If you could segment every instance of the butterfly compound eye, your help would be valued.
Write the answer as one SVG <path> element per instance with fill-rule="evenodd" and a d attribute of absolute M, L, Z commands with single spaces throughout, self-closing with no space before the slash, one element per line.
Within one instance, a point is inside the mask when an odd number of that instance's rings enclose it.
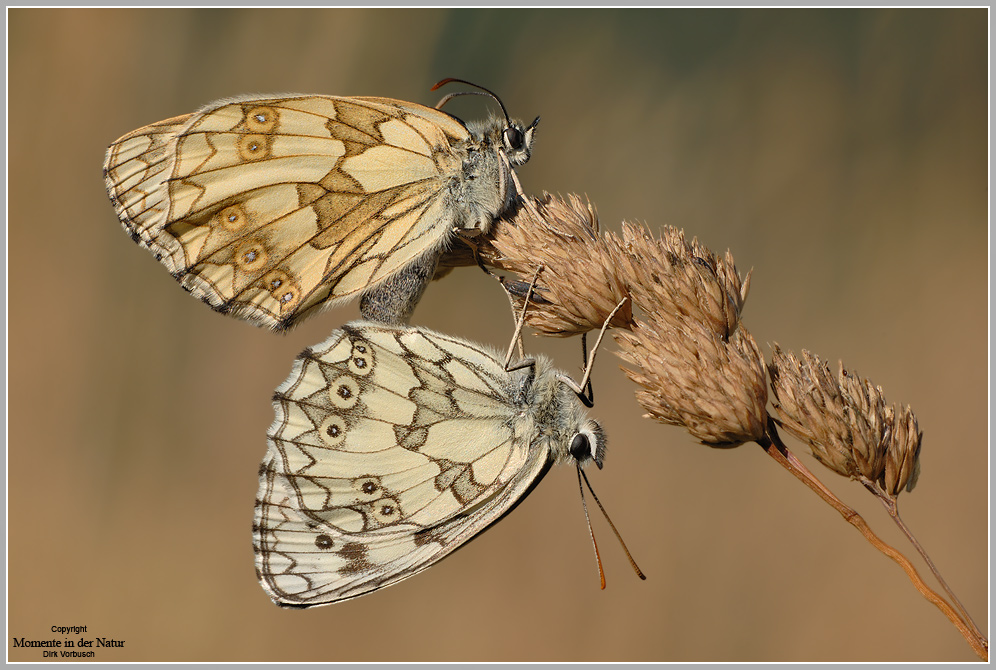
<path fill-rule="evenodd" d="M 587 435 L 578 432 L 574 437 L 569 448 L 570 453 L 575 460 L 579 462 L 584 462 L 594 456 L 591 444 Z"/>
<path fill-rule="evenodd" d="M 589 418 L 574 437 L 569 448 L 570 453 L 580 464 L 592 459 L 600 470 L 603 466 L 607 441 L 604 431 L 597 421 Z"/>
<path fill-rule="evenodd" d="M 504 140 L 506 145 L 509 150 L 518 150 L 522 148 L 524 144 L 524 135 L 519 129 L 513 126 L 509 126 L 504 131 Z"/>

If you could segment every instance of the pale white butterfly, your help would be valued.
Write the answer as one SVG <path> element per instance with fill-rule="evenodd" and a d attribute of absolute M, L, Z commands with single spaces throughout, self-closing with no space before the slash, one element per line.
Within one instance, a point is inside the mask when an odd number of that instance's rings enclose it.
<path fill-rule="evenodd" d="M 428 568 L 495 523 L 520 503 L 554 463 L 572 462 L 580 466 L 592 461 L 601 468 L 607 442 L 599 424 L 585 415 L 581 386 L 553 368 L 546 358 L 526 359 L 510 367 L 484 346 L 421 328 L 356 321 L 336 330 L 327 341 L 300 354 L 289 377 L 274 393 L 276 418 L 269 432 L 268 449 L 261 468 L 253 531 L 257 574 L 264 589 L 279 605 L 302 607 L 335 603 L 394 584 Z"/>
<path fill-rule="evenodd" d="M 124 228 L 138 244 L 150 250 L 184 288 L 216 310 L 274 329 L 285 329 L 312 312 L 362 296 L 361 311 L 365 318 L 391 323 L 406 323 L 435 270 L 439 256 L 461 235 L 485 234 L 495 220 L 513 208 L 521 191 L 513 168 L 529 161 L 538 117 L 528 126 L 505 117 L 467 124 L 437 108 L 462 92 L 445 96 L 435 108 L 387 98 L 290 95 L 271 97 L 246 96 L 218 101 L 190 114 L 146 126 L 117 139 L 108 150 L 104 166 L 106 189 Z"/>

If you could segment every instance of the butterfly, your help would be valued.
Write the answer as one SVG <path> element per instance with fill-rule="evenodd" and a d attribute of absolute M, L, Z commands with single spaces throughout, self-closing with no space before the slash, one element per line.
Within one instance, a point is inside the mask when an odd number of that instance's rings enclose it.
<path fill-rule="evenodd" d="M 387 98 L 296 95 L 273 97 L 244 96 L 217 101 L 196 112 L 137 129 L 110 144 L 104 166 L 105 185 L 120 221 L 136 243 L 150 250 L 184 288 L 216 310 L 277 330 L 286 329 L 313 312 L 360 297 L 363 318 L 405 324 L 435 271 L 438 258 L 458 237 L 486 233 L 494 221 L 515 207 L 521 190 L 514 169 L 530 159 L 538 117 L 528 126 L 510 119 L 497 96 L 480 86 L 481 90 L 448 94 L 435 108 Z M 500 104 L 504 117 L 468 123 L 438 109 L 451 97 L 468 94 L 490 95 Z M 433 89 L 453 81 L 477 86 L 458 79 L 443 79 Z"/>
<path fill-rule="evenodd" d="M 500 520 L 525 498 L 555 463 L 573 463 L 579 468 L 592 461 L 601 469 L 607 442 L 600 424 L 586 416 L 583 388 L 540 356 L 509 365 L 484 346 L 419 327 L 354 321 L 333 332 L 325 342 L 304 351 L 295 361 L 289 378 L 277 388 L 273 399 L 276 418 L 269 431 L 267 453 L 260 469 L 253 530 L 256 571 L 262 586 L 276 604 L 291 607 L 308 607 L 346 600 L 389 586 L 428 568 Z"/>

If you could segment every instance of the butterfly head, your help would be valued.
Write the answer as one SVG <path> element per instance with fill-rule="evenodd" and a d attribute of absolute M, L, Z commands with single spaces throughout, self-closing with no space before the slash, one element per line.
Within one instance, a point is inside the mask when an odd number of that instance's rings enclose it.
<path fill-rule="evenodd" d="M 587 414 L 587 410 L 582 398 L 583 394 L 576 383 L 568 375 L 553 368 L 551 362 L 544 357 L 535 357 L 534 362 L 535 374 L 526 375 L 523 381 L 522 402 L 535 411 L 537 424 L 545 438 L 556 462 L 560 464 L 573 463 L 579 466 L 584 466 L 593 461 L 600 470 L 603 466 L 607 443 L 607 438 L 601 425 Z"/>
<path fill-rule="evenodd" d="M 573 459 L 581 466 L 585 465 L 589 460 L 594 462 L 600 470 L 603 466 L 604 457 L 606 448 L 606 436 L 600 424 L 593 419 L 587 419 L 574 436 L 569 447 L 569 451 Z"/>
<path fill-rule="evenodd" d="M 518 120 L 508 121 L 506 126 L 501 131 L 501 141 L 504 152 L 513 166 L 520 166 L 526 163 L 530 158 L 535 135 L 535 129 L 540 119 L 538 115 L 528 127 Z"/>
<path fill-rule="evenodd" d="M 530 158 L 536 127 L 539 121 L 538 115 L 528 127 L 518 120 L 511 120 L 500 98 L 491 91 L 477 84 L 456 78 L 446 78 L 434 85 L 431 90 L 436 90 L 446 84 L 453 82 L 462 83 L 480 89 L 479 91 L 462 91 L 449 94 L 440 100 L 435 107 L 440 110 L 451 98 L 463 95 L 487 95 L 494 99 L 502 110 L 503 119 L 492 118 L 483 124 L 468 124 L 468 129 L 481 140 L 490 141 L 503 152 L 513 166 L 517 167 L 525 164 Z"/>

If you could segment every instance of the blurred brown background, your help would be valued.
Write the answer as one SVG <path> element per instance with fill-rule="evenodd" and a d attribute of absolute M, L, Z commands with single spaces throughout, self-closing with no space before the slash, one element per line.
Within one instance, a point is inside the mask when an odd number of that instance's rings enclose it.
<path fill-rule="evenodd" d="M 238 93 L 296 92 L 384 96 L 435 104 L 430 85 L 445 76 L 465 77 L 498 91 L 514 116 L 543 115 L 533 160 L 519 172 L 526 191 L 588 194 L 608 230 L 624 219 L 683 228 L 718 253 L 730 248 L 742 272 L 755 268 L 745 321 L 759 343 L 810 349 L 883 385 L 889 401 L 911 404 L 925 433 L 919 488 L 901 498 L 901 511 L 981 627 L 987 628 L 987 10 L 592 11 L 362 10 L 11 10 L 9 17 L 9 262 L 8 635 L 47 639 L 53 626 L 87 625 L 87 635 L 127 640 L 124 649 L 97 651 L 97 661 L 472 660 L 597 661 L 969 661 L 975 656 L 950 624 L 913 589 L 903 573 L 752 444 L 724 452 L 697 445 L 684 431 L 644 420 L 609 345 L 598 360 L 595 413 L 612 437 L 607 465 L 592 480 L 649 580 L 636 580 L 603 520 L 594 518 L 609 585 L 600 592 L 573 471 L 555 469 L 515 513 L 449 559 L 408 581 L 358 600 L 308 611 L 283 611 L 272 605 L 255 580 L 250 530 L 257 471 L 273 415 L 269 397 L 299 351 L 359 314 L 355 305 L 314 318 L 284 337 L 218 315 L 183 292 L 151 256 L 124 236 L 104 192 L 100 169 L 107 144 L 130 130 Z M 429 288 L 414 322 L 504 348 L 513 329 L 505 297 L 478 269 L 464 268 Z M 878 504 L 861 487 L 819 467 L 798 442 L 789 443 L 830 487 L 859 510 L 887 541 L 910 553 Z M 576 372 L 578 343 L 529 337 L 526 344 Z M 447 108 L 466 119 L 486 114 L 484 99 L 464 97 Z M 10 660 L 42 660 L 40 650 L 10 649 Z"/>

